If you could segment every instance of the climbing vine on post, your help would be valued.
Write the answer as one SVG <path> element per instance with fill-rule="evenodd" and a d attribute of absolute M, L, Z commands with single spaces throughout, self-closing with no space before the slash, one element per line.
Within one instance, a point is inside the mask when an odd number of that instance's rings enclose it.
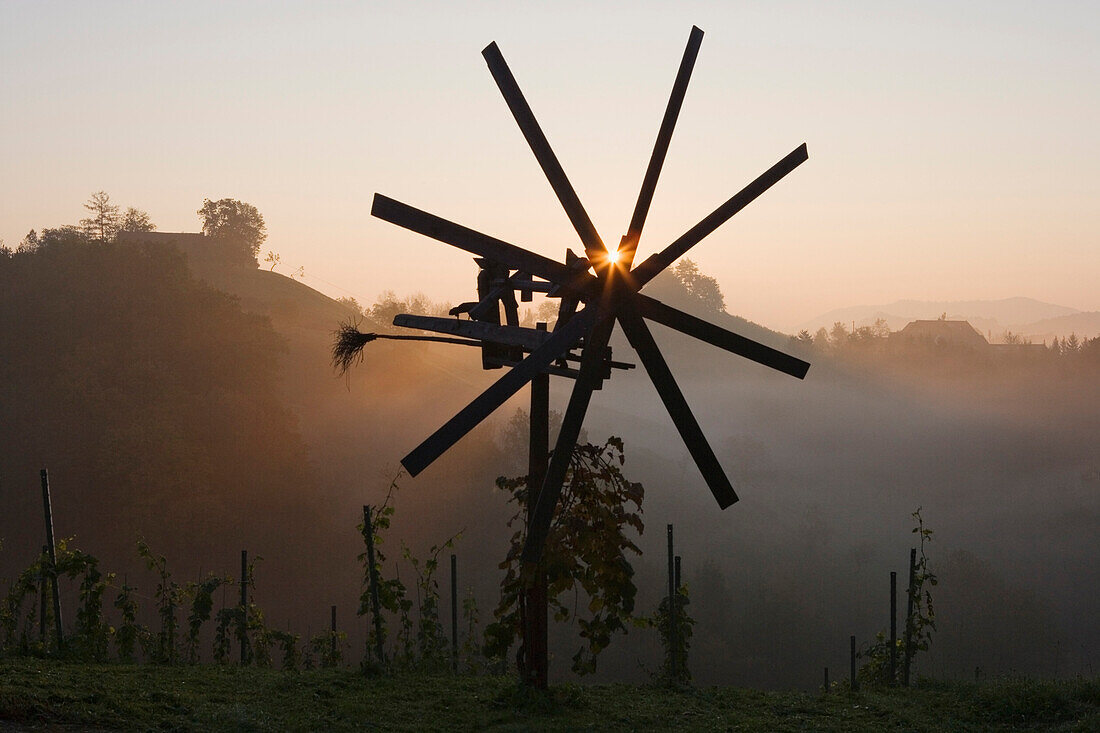
<path fill-rule="evenodd" d="M 613 634 L 627 631 L 627 623 L 632 621 L 636 589 L 628 553 L 642 554 L 627 532 L 644 532 L 641 507 L 645 491 L 640 483 L 628 481 L 620 471 L 626 459 L 622 440 L 612 436 L 602 445 L 578 445 L 574 449 L 558 506 L 548 535 L 542 563 L 546 573 L 550 611 L 557 622 L 575 622 L 583 643 L 572 659 L 572 670 L 580 675 L 595 672 L 597 655 L 610 644 Z M 497 484 L 519 508 L 508 524 L 515 529 L 507 556 L 499 567 L 505 571 L 500 600 L 494 612 L 495 621 L 486 628 L 486 652 L 489 657 L 504 658 L 521 633 L 520 602 L 525 580 L 521 571 L 523 547 L 526 539 L 525 510 L 528 489 L 526 476 L 497 478 Z M 581 609 L 582 593 L 586 603 Z"/>
<path fill-rule="evenodd" d="M 695 622 L 686 609 L 691 602 L 687 584 L 682 584 L 676 589 L 675 600 L 675 638 L 670 638 L 669 607 L 669 598 L 666 594 L 662 599 L 656 611 L 647 619 L 642 620 L 639 625 L 656 629 L 660 635 L 664 655 L 660 671 L 656 676 L 661 680 L 676 685 L 685 685 L 691 682 L 691 676 L 688 666 L 688 654 L 691 644 Z"/>
<path fill-rule="evenodd" d="M 115 633 L 115 643 L 120 661 L 129 663 L 134 661 L 134 654 L 137 643 L 149 635 L 148 629 L 137 622 L 137 613 L 138 607 L 135 595 L 135 588 L 129 585 L 124 579 L 113 605 L 120 613 L 121 621 Z"/>
<path fill-rule="evenodd" d="M 870 685 L 908 684 L 910 667 L 917 652 L 928 651 L 935 626 L 935 613 L 931 588 L 939 583 L 936 575 L 930 571 L 925 545 L 932 540 L 933 531 L 925 526 L 921 508 L 911 514 L 916 523 L 911 532 L 919 536 L 919 549 L 913 550 L 915 557 L 911 570 L 910 586 L 908 590 L 909 602 L 904 635 L 896 641 L 896 655 L 904 661 L 895 671 L 895 679 L 890 679 L 891 642 L 885 629 L 876 633 L 875 641 L 859 652 L 858 656 L 864 660 L 858 672 L 859 682 Z"/>
<path fill-rule="evenodd" d="M 462 533 L 458 533 L 439 545 L 431 545 L 426 559 L 422 560 L 415 557 L 407 546 L 403 546 L 403 557 L 411 565 L 416 576 L 416 586 L 418 602 L 418 618 L 416 628 L 417 649 L 420 664 L 429 669 L 437 671 L 444 669 L 448 662 L 448 642 L 439 615 L 439 586 L 435 576 L 439 565 L 439 556 L 446 550 L 451 550 Z"/>
<path fill-rule="evenodd" d="M 99 570 L 97 558 L 74 547 L 71 537 L 57 540 L 55 554 L 57 562 L 53 563 L 45 552 L 24 570 L 10 587 L 0 610 L 0 626 L 3 632 L 0 646 L 9 651 L 17 649 L 23 653 L 44 652 L 49 649 L 48 632 L 41 628 L 41 640 L 33 640 L 31 630 L 35 622 L 37 605 L 33 602 L 28 613 L 23 614 L 23 605 L 27 598 L 35 599 L 39 584 L 52 573 L 72 579 L 80 578 L 79 601 L 76 616 L 75 635 L 65 643 L 64 654 L 86 661 L 101 662 L 107 661 L 110 636 L 114 631 L 104 619 L 101 599 L 114 578 L 114 573 L 103 573 Z M 52 621 L 48 605 L 42 617 Z"/>
<path fill-rule="evenodd" d="M 159 575 L 155 596 L 161 627 L 154 645 L 145 650 L 146 657 L 161 664 L 174 664 L 178 658 L 177 646 L 178 626 L 176 611 L 182 599 L 182 590 L 179 584 L 171 580 L 171 574 L 167 569 L 167 562 L 165 556 L 155 556 L 144 540 L 139 540 L 137 544 L 138 555 L 146 561 L 147 566 Z"/>
<path fill-rule="evenodd" d="M 936 629 L 934 605 L 930 588 L 938 584 L 937 576 L 930 571 L 925 545 L 932 540 L 933 530 L 926 527 L 921 512 L 921 506 L 911 516 L 917 522 L 911 533 L 918 534 L 919 544 L 916 561 L 911 568 L 910 602 L 912 607 L 906 621 L 906 645 L 904 650 L 903 682 L 908 686 L 912 659 L 918 651 L 926 651 L 930 648 L 932 633 Z"/>
<path fill-rule="evenodd" d="M 381 611 L 393 614 L 407 613 L 412 604 L 406 598 L 407 590 L 398 578 L 386 579 L 383 574 L 386 556 L 382 547 L 385 531 L 389 529 L 394 512 L 393 499 L 399 487 L 397 481 L 403 473 L 399 471 L 390 482 L 385 499 L 381 505 L 371 508 L 371 527 L 364 520 L 357 527 L 364 541 L 364 550 L 357 556 L 363 568 L 362 588 L 357 615 L 368 619 L 367 657 L 365 664 L 377 655 L 374 650 L 384 649 L 386 638 L 386 620 Z M 378 607 L 377 612 L 372 601 L 372 592 L 377 594 Z M 373 568 L 368 556 L 373 552 Z M 384 663 L 385 659 L 373 659 L 377 663 Z"/>
<path fill-rule="evenodd" d="M 201 627 L 210 620 L 213 608 L 213 593 L 224 584 L 231 584 L 233 579 L 209 573 L 207 577 L 200 581 L 188 583 L 185 590 L 185 595 L 191 599 L 191 609 L 188 619 L 188 628 L 185 640 L 185 649 L 186 659 L 189 664 L 196 664 L 199 660 L 199 644 Z"/>

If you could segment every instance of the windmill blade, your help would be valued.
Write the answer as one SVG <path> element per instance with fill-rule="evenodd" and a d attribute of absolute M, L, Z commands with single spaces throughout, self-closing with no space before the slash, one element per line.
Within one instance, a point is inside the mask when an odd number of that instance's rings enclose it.
<path fill-rule="evenodd" d="M 808 158 L 806 144 L 803 143 L 747 186 L 723 204 L 662 251 L 651 256 L 634 269 L 632 273 L 639 289 L 703 239 L 793 170 Z"/>
<path fill-rule="evenodd" d="M 713 452 L 644 321 L 628 304 L 618 315 L 628 339 L 638 355 L 703 477 L 723 510 L 739 499 Z"/>
<path fill-rule="evenodd" d="M 380 194 L 375 194 L 371 212 L 373 216 L 477 255 L 499 262 L 509 268 L 534 274 L 556 284 L 582 292 L 587 292 L 596 284 L 596 278 L 586 272 L 582 272 L 553 260 L 415 208 Z"/>
<path fill-rule="evenodd" d="M 631 267 L 644 224 L 647 217 L 657 183 L 685 95 L 703 37 L 703 31 L 697 27 L 693 26 L 673 87 L 672 91 L 657 137 L 648 167 L 645 174 L 628 231 L 619 248 L 619 262 L 626 270 Z"/>
<path fill-rule="evenodd" d="M 646 318 L 750 360 L 800 379 L 804 378 L 810 366 L 807 362 L 686 313 L 642 294 L 633 296 L 639 313 Z"/>
<path fill-rule="evenodd" d="M 541 558 L 572 456 L 592 395 L 602 376 L 604 352 L 614 326 L 614 318 L 609 316 L 610 310 L 605 308 L 601 312 L 601 317 L 593 328 L 586 344 L 579 375 L 575 383 L 544 478 L 534 511 L 529 518 L 526 541 L 523 551 L 524 563 L 537 563 Z M 581 315 L 577 314 L 570 324 Z"/>
<path fill-rule="evenodd" d="M 504 375 L 400 461 L 410 475 L 415 476 L 423 470 L 518 391 L 537 374 L 569 350 L 585 333 L 595 320 L 595 308 L 585 308 L 566 324 L 554 331 L 546 342 Z"/>
<path fill-rule="evenodd" d="M 584 245 L 588 259 L 594 263 L 603 263 L 607 257 L 607 250 L 554 153 L 499 49 L 494 41 L 481 52 L 507 104 L 536 158 Z"/>

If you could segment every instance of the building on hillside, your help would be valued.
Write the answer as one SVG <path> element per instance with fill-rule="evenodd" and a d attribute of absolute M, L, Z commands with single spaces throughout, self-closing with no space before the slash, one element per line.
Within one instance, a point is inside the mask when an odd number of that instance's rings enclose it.
<path fill-rule="evenodd" d="M 910 322 L 902 330 L 890 334 L 890 342 L 898 344 L 915 343 L 925 343 L 937 346 L 957 347 L 978 350 L 989 349 L 989 343 L 968 321 L 936 319 L 937 320 L 918 320 Z"/>
<path fill-rule="evenodd" d="M 237 247 L 227 246 L 225 242 L 212 239 L 201 233 L 171 232 L 152 231 L 154 232 L 120 232 L 117 237 L 117 241 L 131 243 L 149 243 L 162 246 L 172 246 L 187 256 L 192 264 L 211 264 L 256 267 L 256 260 Z"/>

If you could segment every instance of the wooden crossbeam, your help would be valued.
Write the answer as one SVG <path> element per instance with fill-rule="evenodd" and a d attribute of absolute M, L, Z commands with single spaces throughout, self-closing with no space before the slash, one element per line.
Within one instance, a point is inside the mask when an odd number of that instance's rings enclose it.
<path fill-rule="evenodd" d="M 392 325 L 477 339 L 493 343 L 522 347 L 527 350 L 532 351 L 538 348 L 548 340 L 550 333 L 516 326 L 498 325 L 484 322 L 441 317 L 406 314 L 397 314 Z"/>

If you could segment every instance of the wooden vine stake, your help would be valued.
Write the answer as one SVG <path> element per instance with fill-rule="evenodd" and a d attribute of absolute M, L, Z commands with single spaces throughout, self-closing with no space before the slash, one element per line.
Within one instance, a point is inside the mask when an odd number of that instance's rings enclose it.
<path fill-rule="evenodd" d="M 249 578 L 247 554 L 247 550 L 241 549 L 240 606 L 240 617 L 239 621 L 240 635 L 240 662 L 242 666 L 248 664 L 250 653 L 247 633 L 248 627 L 248 592 Z"/>
<path fill-rule="evenodd" d="M 450 554 L 451 581 L 451 625 L 452 647 L 452 672 L 457 674 L 458 668 L 458 612 L 457 589 L 457 559 L 455 554 Z"/>
<path fill-rule="evenodd" d="M 60 653 L 64 646 L 64 638 L 57 572 L 57 561 L 48 473 L 47 469 L 41 469 L 40 474 L 42 494 L 44 509 L 49 566 L 48 573 L 51 586 L 57 648 Z"/>
<path fill-rule="evenodd" d="M 916 548 L 911 548 L 910 555 L 909 577 L 906 621 L 905 628 L 903 676 L 903 683 L 907 688 L 910 683 L 911 662 L 913 654 L 913 637 L 915 629 L 914 615 L 916 587 Z"/>
<path fill-rule="evenodd" d="M 364 534 L 367 546 L 370 583 L 370 590 L 375 632 L 375 652 L 380 664 L 385 662 L 383 647 L 381 610 L 379 591 L 379 578 L 375 558 L 375 552 L 373 536 L 373 527 L 371 515 L 371 506 L 363 505 Z"/>
<path fill-rule="evenodd" d="M 674 548 L 673 535 L 673 524 L 667 524 L 667 533 L 668 577 L 668 629 L 669 667 L 670 681 L 675 682 L 677 678 L 677 665 L 676 652 L 677 648 L 676 603 L 676 589 Z"/>
<path fill-rule="evenodd" d="M 896 686 L 897 682 L 897 572 L 891 571 L 890 574 L 890 648 L 889 671 L 889 686 Z"/>

